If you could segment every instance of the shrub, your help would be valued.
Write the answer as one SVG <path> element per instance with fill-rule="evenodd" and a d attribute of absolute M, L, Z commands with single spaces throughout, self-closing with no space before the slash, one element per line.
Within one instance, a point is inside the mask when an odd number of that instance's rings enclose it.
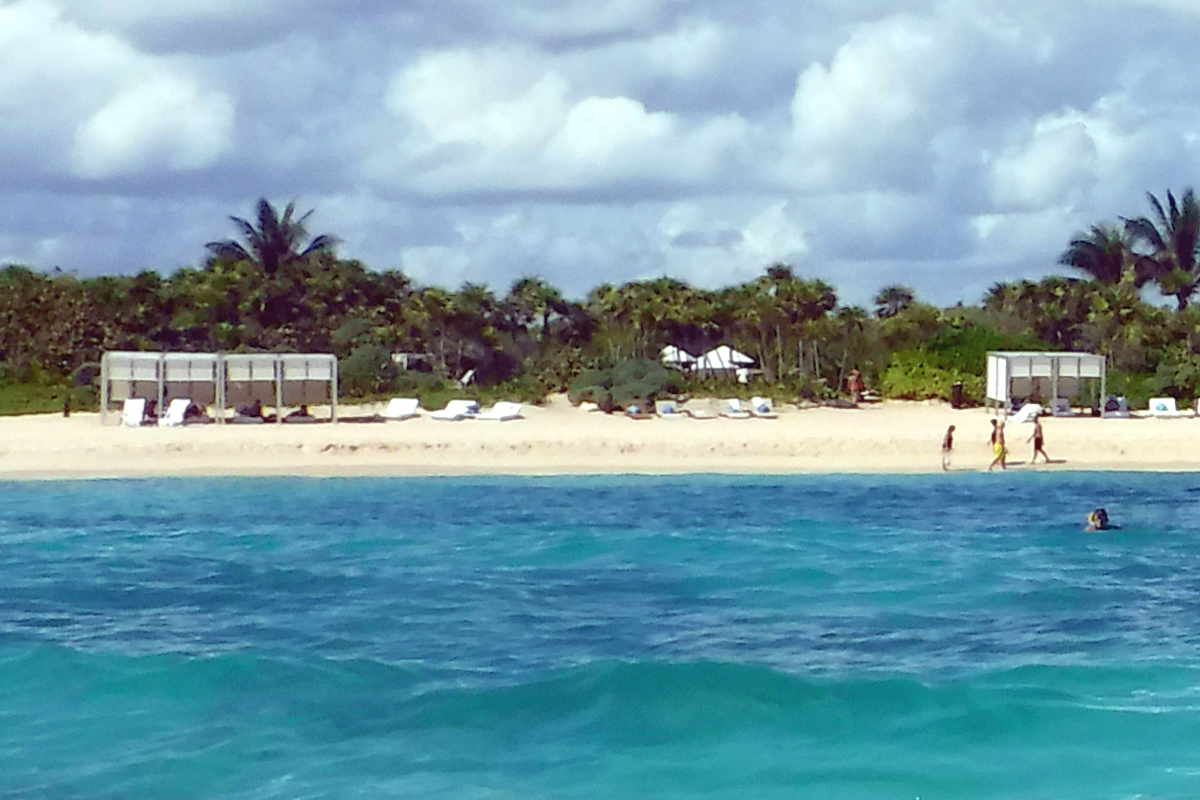
<path fill-rule="evenodd" d="M 896 354 L 881 378 L 881 389 L 885 397 L 909 399 L 950 399 L 954 382 L 963 383 L 963 400 L 970 404 L 979 404 L 983 402 L 986 387 L 984 376 L 976 372 L 968 372 L 955 368 L 948 368 L 930 363 L 929 354 L 919 351 L 909 351 Z"/>
<path fill-rule="evenodd" d="M 396 368 L 388 348 L 374 344 L 364 344 L 354 348 L 348 357 L 341 361 L 339 368 L 340 390 L 350 397 L 364 397 L 392 390 L 396 377 Z"/>
<path fill-rule="evenodd" d="M 666 393 L 678 393 L 683 382 L 679 374 L 667 369 L 657 362 L 645 359 L 637 359 L 619 363 L 609 370 L 589 370 L 580 375 L 572 384 L 568 393 L 570 401 L 575 404 L 586 401 L 597 402 L 602 408 L 611 405 L 625 407 L 635 402 L 651 399 Z"/>

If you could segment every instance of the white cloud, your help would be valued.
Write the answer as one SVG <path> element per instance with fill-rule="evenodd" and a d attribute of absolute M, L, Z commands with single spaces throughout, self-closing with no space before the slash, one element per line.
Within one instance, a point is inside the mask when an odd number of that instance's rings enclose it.
<path fill-rule="evenodd" d="M 190 81 L 163 74 L 147 82 L 123 90 L 80 125 L 71 158 L 78 175 L 91 179 L 139 173 L 149 169 L 184 171 L 210 166 L 231 147 L 234 110 L 231 99 L 220 92 L 205 92 Z"/>
<path fill-rule="evenodd" d="M 89 32 L 66 20 L 48 1 L 23 0 L 0 8 L 0 49 L 14 55 L 0 72 L 0 107 L 12 108 L 23 124 L 5 126 L 0 145 L 11 159 L 34 153 L 54 153 L 53 158 L 32 160 L 43 172 L 60 177 L 107 178 L 127 176 L 148 169 L 175 171 L 209 166 L 230 147 L 234 102 L 224 93 L 203 87 L 199 81 L 165 61 L 145 56 L 110 34 Z M 30 40 L 38 43 L 37 49 L 28 47 Z"/>
<path fill-rule="evenodd" d="M 576 91 L 548 60 L 527 52 L 499 50 L 474 53 L 459 51 L 430 53 L 394 77 L 387 93 L 387 107 L 405 123 L 400 146 L 369 158 L 366 172 L 389 176 L 407 175 L 418 190 L 434 195 L 490 191 L 531 192 L 573 192 L 631 182 L 646 185 L 702 182 L 717 175 L 728 160 L 736 158 L 749 128 L 736 114 L 693 120 L 665 111 L 649 110 L 635 98 L 590 96 Z M 411 178 L 413 164 L 425 172 Z"/>
<path fill-rule="evenodd" d="M 998 158 L 992 166 L 992 193 L 997 207 L 1018 210 L 1034 210 L 1050 207 L 1076 206 L 1086 200 L 1097 177 L 1098 149 L 1086 122 L 1075 115 L 1054 115 L 1036 122 L 1023 142 Z"/>

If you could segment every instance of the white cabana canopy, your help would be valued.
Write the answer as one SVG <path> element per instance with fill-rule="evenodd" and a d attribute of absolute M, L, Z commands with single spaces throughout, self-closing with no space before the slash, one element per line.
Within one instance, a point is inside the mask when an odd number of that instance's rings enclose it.
<path fill-rule="evenodd" d="M 737 369 L 753 366 L 755 362 L 753 358 L 738 351 L 727 345 L 721 345 L 700 356 L 696 363 L 697 368 L 706 371 L 733 371 Z"/>
<path fill-rule="evenodd" d="M 153 398 L 161 410 L 172 398 L 186 398 L 202 406 L 213 405 L 220 409 L 216 420 L 223 421 L 227 406 L 257 400 L 276 407 L 276 420 L 282 422 L 281 409 L 286 405 L 296 406 L 324 402 L 330 402 L 332 420 L 337 421 L 337 358 L 331 354 L 291 354 L 256 353 L 250 354 L 168 353 L 113 351 L 104 353 L 101 359 L 101 422 L 106 422 L 109 403 L 133 397 Z"/>
<path fill-rule="evenodd" d="M 663 347 L 660 353 L 660 359 L 664 365 L 671 367 L 682 368 L 689 368 L 695 364 L 698 359 L 686 351 L 673 345 L 668 345 Z"/>
<path fill-rule="evenodd" d="M 1078 393 L 1083 379 L 1098 379 L 1100 383 L 1099 397 L 1102 403 L 1106 392 L 1106 361 L 1104 356 L 1094 354 L 1073 352 L 994 351 L 987 353 L 987 376 L 986 397 L 989 404 L 1006 407 L 1016 398 L 1028 399 L 1037 397 L 1047 404 L 1060 397 L 1068 398 Z"/>

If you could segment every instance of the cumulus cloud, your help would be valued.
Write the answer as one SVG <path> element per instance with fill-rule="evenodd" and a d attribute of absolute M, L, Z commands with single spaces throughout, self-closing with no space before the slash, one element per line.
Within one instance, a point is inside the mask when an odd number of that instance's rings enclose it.
<path fill-rule="evenodd" d="M 1200 89 L 1188 71 L 1200 15 L 1183 0 L 1091 0 L 1075 5 L 998 0 L 983 7 L 968 0 L 813 0 L 783 14 L 771 0 L 570 0 L 550 6 L 534 0 L 417 0 L 399 5 L 326 0 L 267 0 L 249 5 L 223 0 L 0 0 L 0 107 L 14 123 L 0 127 L 0 171 L 8 192 L 0 201 L 0 254 L 11 260 L 94 273 L 196 263 L 205 241 L 227 234 L 227 214 L 245 214 L 259 195 L 317 209 L 316 227 L 344 238 L 342 253 L 380 267 L 403 267 L 418 280 L 456 285 L 467 279 L 503 288 L 519 275 L 537 273 L 578 294 L 597 284 L 670 274 L 707 287 L 752 278 L 776 260 L 836 284 L 844 300 L 863 303 L 884 282 L 910 282 L 933 301 L 977 300 L 979 285 L 1049 271 L 1071 234 L 1095 222 L 1146 212 L 1144 192 L 1186 188 L 1200 147 Z M 149 239 L 138 222 L 148 214 L 164 222 Z"/>
<path fill-rule="evenodd" d="M 648 109 L 639 100 L 625 96 L 605 97 L 582 94 L 547 59 L 528 52 L 505 50 L 470 52 L 460 50 L 427 54 L 391 80 L 386 104 L 404 125 L 400 142 L 368 161 L 370 172 L 390 176 L 420 168 L 412 186 L 428 194 L 513 193 L 571 194 L 606 190 L 626 182 L 651 189 L 678 184 L 701 184 L 716 177 L 737 155 L 749 128 L 737 115 L 719 115 L 695 120 L 668 112 Z"/>
<path fill-rule="evenodd" d="M 184 171 L 210 166 L 230 148 L 234 111 L 232 100 L 220 92 L 204 92 L 192 82 L 166 74 L 149 81 L 122 90 L 79 126 L 72 154 L 72 160 L 77 174 L 88 179 L 105 178 L 153 169 Z"/>
<path fill-rule="evenodd" d="M 31 160 L 36 170 L 51 177 L 95 179 L 120 178 L 149 170 L 191 170 L 212 165 L 230 146 L 234 103 L 226 93 L 202 87 L 201 83 L 173 66 L 142 54 L 110 34 L 90 32 L 67 20 L 54 6 L 40 0 L 24 0 L 0 8 L 0 48 L 15 55 L 0 79 L 0 105 L 20 110 L 21 125 L 7 126 L 0 143 L 10 158 L 24 154 L 51 153 L 54 157 Z M 40 43 L 36 51 L 26 46 L 28 40 Z"/>

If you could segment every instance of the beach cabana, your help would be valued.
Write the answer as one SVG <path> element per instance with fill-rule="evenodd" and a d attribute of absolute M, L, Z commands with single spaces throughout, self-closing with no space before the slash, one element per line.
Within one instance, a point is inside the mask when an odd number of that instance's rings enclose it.
<path fill-rule="evenodd" d="M 1094 354 L 1073 352 L 993 351 L 987 353 L 987 368 L 986 399 L 989 407 L 1006 410 L 1011 407 L 1013 400 L 1039 400 L 1049 407 L 1058 398 L 1067 398 L 1079 394 L 1084 379 L 1099 380 L 1099 401 L 1104 399 L 1106 391 L 1106 361 L 1104 356 Z"/>
<path fill-rule="evenodd" d="M 666 345 L 660 352 L 660 359 L 663 364 L 668 367 L 684 370 L 691 370 L 699 359 L 686 351 L 673 345 Z"/>
<path fill-rule="evenodd" d="M 225 393 L 219 416 L 223 418 L 227 406 L 235 408 L 255 401 L 276 408 L 276 422 L 283 422 L 282 408 L 289 405 L 296 406 L 328 402 L 331 407 L 331 420 L 337 422 L 337 358 L 330 354 L 281 354 L 251 353 L 247 354 L 231 354 L 222 356 Z"/>
<path fill-rule="evenodd" d="M 169 399 L 186 397 L 202 405 L 217 403 L 222 395 L 218 368 L 219 356 L 209 353 L 171 353 L 112 351 L 101 356 L 100 405 L 101 422 L 106 423 L 110 404 L 132 398 L 153 400 L 157 409 L 164 409 Z"/>
<path fill-rule="evenodd" d="M 734 375 L 740 370 L 746 370 L 754 365 L 755 359 L 738 351 L 727 345 L 721 345 L 705 353 L 696 360 L 695 369 L 709 376 Z"/>
<path fill-rule="evenodd" d="M 326 403 L 331 406 L 331 420 L 337 422 L 337 358 L 331 354 L 256 353 L 244 354 L 125 352 L 105 352 L 101 359 L 101 422 L 106 423 L 110 404 L 130 398 L 153 399 L 161 410 L 169 399 L 186 398 L 202 406 L 211 405 L 218 409 L 217 422 L 224 421 L 226 409 L 255 401 L 275 407 L 277 420 L 282 421 L 282 407 Z"/>

